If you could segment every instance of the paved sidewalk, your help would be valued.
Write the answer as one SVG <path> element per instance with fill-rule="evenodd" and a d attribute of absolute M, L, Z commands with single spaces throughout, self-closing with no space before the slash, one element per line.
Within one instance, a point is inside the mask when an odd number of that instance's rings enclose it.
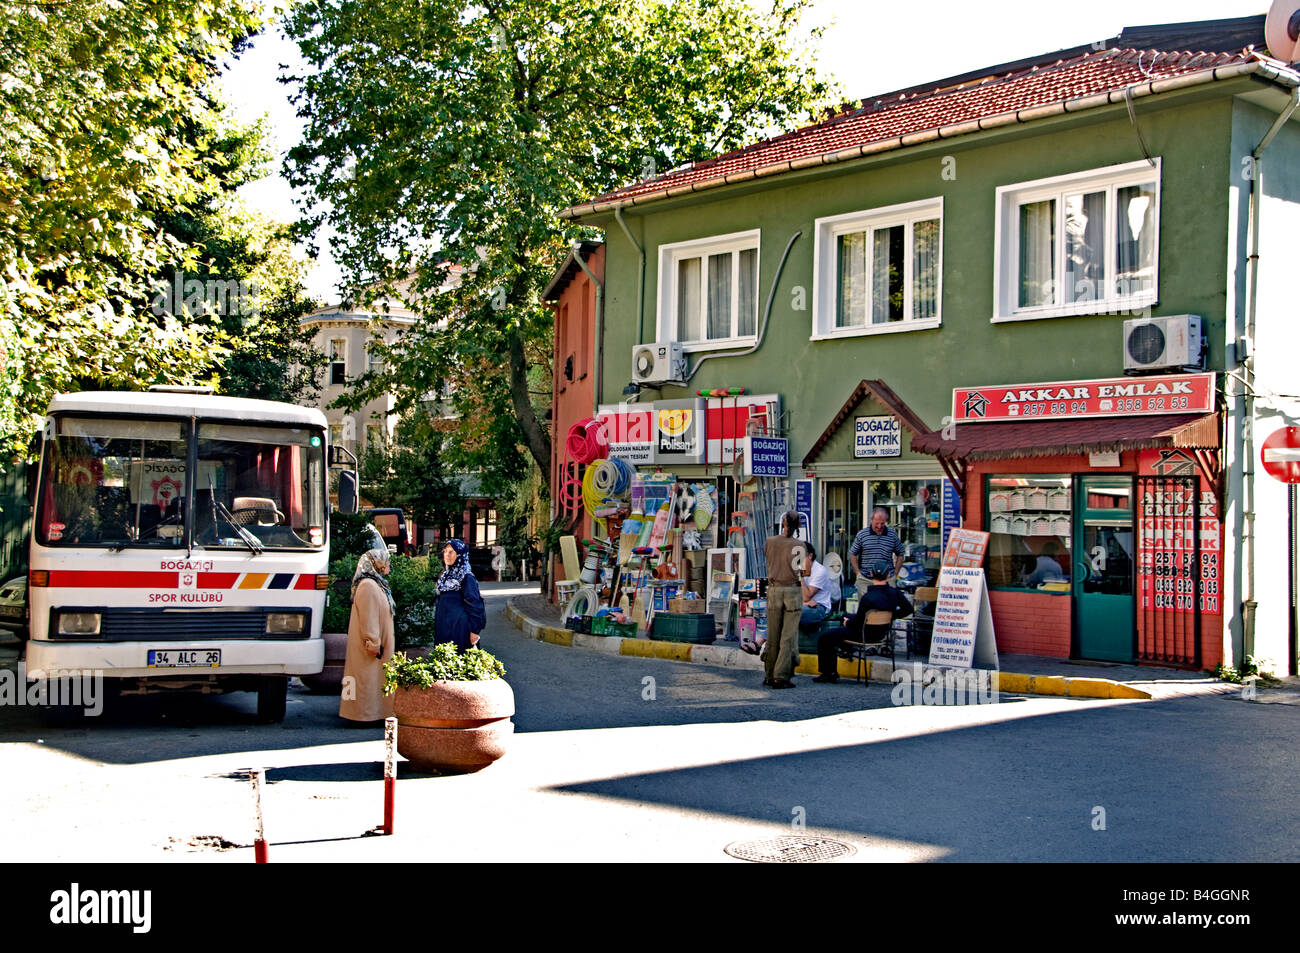
<path fill-rule="evenodd" d="M 1242 686 L 1217 680 L 1204 672 L 1146 666 L 1074 661 L 1026 655 L 1001 655 L 999 672 L 995 673 L 995 688 L 1005 693 L 1098 698 L 1159 699 L 1197 695 L 1228 695 L 1242 692 Z M 717 639 L 712 645 L 696 645 L 640 639 L 577 634 L 562 627 L 560 607 L 549 603 L 541 592 L 512 597 L 505 615 L 528 636 L 555 644 L 633 657 L 652 657 L 757 670 L 763 669 L 760 660 L 739 650 L 735 643 Z M 1300 681 L 1284 678 L 1282 688 L 1258 690 L 1256 701 L 1300 704 Z M 886 659 L 873 660 L 869 677 L 874 681 L 891 682 L 891 667 Z M 795 673 L 813 675 L 818 671 L 815 655 L 803 654 Z M 925 664 L 925 659 L 898 657 L 896 665 Z M 841 662 L 841 677 L 853 677 L 853 663 Z"/>

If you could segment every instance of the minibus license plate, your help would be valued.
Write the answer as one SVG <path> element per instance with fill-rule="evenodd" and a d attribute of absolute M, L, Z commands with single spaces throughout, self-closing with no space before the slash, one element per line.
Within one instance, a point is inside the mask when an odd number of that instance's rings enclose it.
<path fill-rule="evenodd" d="M 167 650 L 148 650 L 148 667 L 216 667 L 221 664 L 221 650 L 199 649 L 171 649 Z"/>

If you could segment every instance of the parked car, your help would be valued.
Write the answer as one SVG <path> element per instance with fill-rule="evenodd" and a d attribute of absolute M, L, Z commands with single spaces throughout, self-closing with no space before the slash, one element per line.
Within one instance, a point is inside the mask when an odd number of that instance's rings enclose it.
<path fill-rule="evenodd" d="M 378 530 L 391 553 L 405 555 L 416 555 L 417 526 L 413 520 L 409 520 L 399 508 L 371 508 L 364 511 Z"/>
<path fill-rule="evenodd" d="M 27 639 L 28 629 L 27 576 L 23 575 L 9 580 L 0 587 L 0 628 L 13 632 L 21 639 Z"/>

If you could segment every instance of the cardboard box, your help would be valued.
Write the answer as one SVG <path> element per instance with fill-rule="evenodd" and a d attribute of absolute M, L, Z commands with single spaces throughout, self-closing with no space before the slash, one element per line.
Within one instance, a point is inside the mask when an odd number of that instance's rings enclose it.
<path fill-rule="evenodd" d="M 700 613 L 704 612 L 706 603 L 703 599 L 675 598 L 669 601 L 669 611 L 673 613 Z"/>

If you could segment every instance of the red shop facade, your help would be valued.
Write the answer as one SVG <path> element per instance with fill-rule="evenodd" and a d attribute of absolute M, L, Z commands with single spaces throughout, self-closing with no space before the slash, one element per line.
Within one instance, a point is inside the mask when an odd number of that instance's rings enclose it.
<path fill-rule="evenodd" d="M 954 389 L 953 426 L 913 438 L 912 448 L 935 454 L 962 496 L 963 526 L 991 533 L 985 568 L 999 652 L 1210 669 L 1223 661 L 1221 420 L 1213 373 Z"/>

